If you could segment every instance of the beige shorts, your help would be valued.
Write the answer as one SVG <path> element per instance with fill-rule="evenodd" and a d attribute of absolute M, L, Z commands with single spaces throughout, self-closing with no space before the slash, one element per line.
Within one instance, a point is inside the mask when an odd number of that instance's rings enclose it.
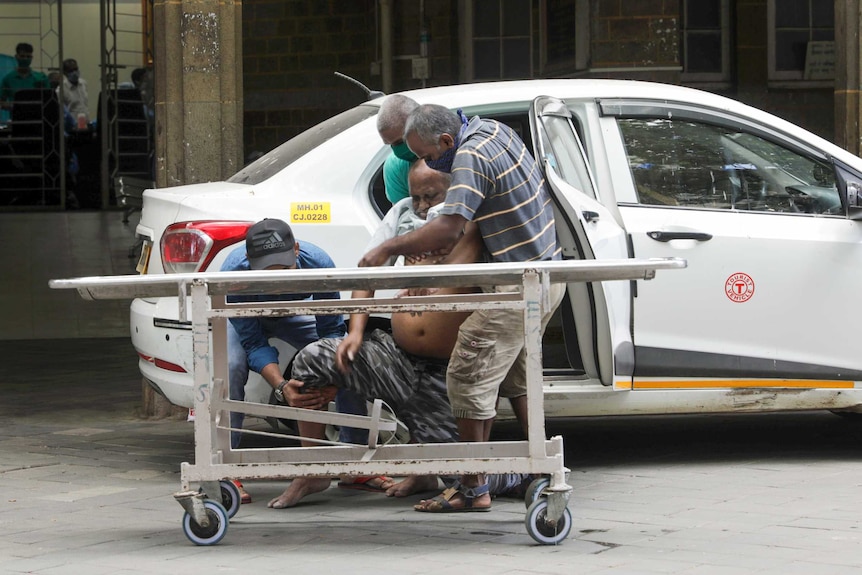
<path fill-rule="evenodd" d="M 447 391 L 455 418 L 486 420 L 496 416 L 496 405 L 498 396 L 508 398 L 520 397 L 526 394 L 526 361 L 523 310 L 505 309 L 501 310 L 477 310 L 468 317 L 460 327 L 457 341 L 450 360 L 447 373 Z M 565 284 L 552 284 L 550 290 L 550 307 L 542 314 L 541 325 L 542 334 L 565 293 Z M 519 286 L 497 286 L 496 292 L 509 292 L 518 290 Z"/>

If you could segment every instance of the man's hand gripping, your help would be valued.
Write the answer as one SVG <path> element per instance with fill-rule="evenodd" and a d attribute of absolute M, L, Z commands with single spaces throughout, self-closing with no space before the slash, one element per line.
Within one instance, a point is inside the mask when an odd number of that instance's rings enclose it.
<path fill-rule="evenodd" d="M 326 409 L 330 402 L 334 400 L 337 392 L 337 388 L 333 386 L 328 386 L 316 388 L 306 388 L 304 383 L 299 380 L 291 379 L 283 389 L 284 396 L 289 406 L 299 408 L 318 410 Z"/>
<path fill-rule="evenodd" d="M 335 362 L 337 369 L 342 373 L 346 375 L 351 371 L 354 358 L 356 357 L 363 343 L 363 337 L 361 333 L 348 333 L 341 341 L 336 351 Z"/>

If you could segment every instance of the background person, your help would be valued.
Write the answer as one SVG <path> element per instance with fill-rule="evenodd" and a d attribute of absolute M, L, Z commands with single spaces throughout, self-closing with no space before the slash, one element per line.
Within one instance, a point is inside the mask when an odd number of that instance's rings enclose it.
<path fill-rule="evenodd" d="M 67 180 L 66 185 L 66 205 L 67 209 L 77 209 L 81 207 L 80 203 L 75 192 L 77 185 L 77 177 L 80 171 L 80 167 L 76 151 L 70 141 L 69 136 L 77 127 L 76 122 L 66 105 L 60 105 L 63 116 L 63 128 L 64 136 L 67 140 L 66 155 L 66 164 Z M 52 71 L 47 75 L 51 89 L 58 93 L 62 77 L 60 73 L 56 71 Z"/>
<path fill-rule="evenodd" d="M 16 92 L 23 89 L 49 89 L 50 85 L 47 76 L 40 72 L 32 70 L 33 45 L 23 42 L 16 45 L 15 56 L 17 68 L 3 77 L 0 83 L 0 104 L 6 107 L 10 106 Z"/>
<path fill-rule="evenodd" d="M 77 61 L 74 59 L 67 59 L 63 61 L 63 102 L 66 107 L 80 129 L 79 115 L 83 114 L 84 120 L 83 124 L 86 125 L 89 114 L 87 84 L 85 80 L 80 77 L 80 73 Z"/>
<path fill-rule="evenodd" d="M 64 131 L 67 136 L 76 126 L 76 120 L 71 114 L 67 106 L 63 105 L 62 107 L 64 120 L 63 121 Z M 55 93 L 59 93 L 59 87 L 63 76 L 58 71 L 51 71 L 47 76 L 49 81 L 49 85 L 51 89 L 55 90 Z"/>
<path fill-rule="evenodd" d="M 144 115 L 147 120 L 151 137 L 152 138 L 154 134 L 154 96 L 153 77 L 152 68 L 135 68 L 130 75 L 131 81 L 122 82 L 118 86 L 119 89 L 137 89 L 140 95 Z"/>

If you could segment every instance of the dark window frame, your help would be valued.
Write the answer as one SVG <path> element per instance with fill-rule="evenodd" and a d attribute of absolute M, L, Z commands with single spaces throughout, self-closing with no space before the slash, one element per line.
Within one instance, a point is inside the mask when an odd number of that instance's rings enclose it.
<path fill-rule="evenodd" d="M 805 53 L 801 48 L 796 48 L 797 60 L 801 51 L 802 62 L 801 67 L 779 69 L 781 65 L 779 55 L 787 52 L 779 46 L 782 36 L 788 37 L 793 34 L 807 36 L 807 42 L 820 41 L 834 41 L 835 26 L 833 17 L 832 27 L 826 26 L 824 22 L 816 22 L 818 9 L 822 10 L 824 6 L 834 9 L 834 5 L 817 4 L 823 0 L 795 0 L 806 4 L 805 8 L 807 13 L 803 15 L 808 25 L 803 27 L 799 22 L 790 22 L 776 14 L 781 0 L 768 0 L 768 78 L 772 86 L 779 87 L 796 87 L 800 88 L 815 87 L 825 87 L 834 85 L 834 79 L 822 80 L 813 80 L 805 79 Z"/>
<path fill-rule="evenodd" d="M 685 83 L 710 84 L 717 87 L 729 86 L 731 79 L 732 60 L 731 47 L 732 23 L 730 0 L 709 0 L 717 4 L 718 22 L 709 25 L 696 21 L 690 9 L 690 4 L 700 5 L 707 0 L 682 0 L 681 5 L 681 53 L 680 57 L 683 67 L 682 78 Z M 690 69 L 689 58 L 695 38 L 717 37 L 718 45 L 719 70 L 710 71 L 696 70 Z"/>

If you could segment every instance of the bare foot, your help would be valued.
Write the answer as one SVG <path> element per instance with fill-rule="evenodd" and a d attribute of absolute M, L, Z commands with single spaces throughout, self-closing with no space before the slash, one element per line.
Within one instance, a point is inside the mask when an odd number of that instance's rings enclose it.
<path fill-rule="evenodd" d="M 438 479 L 436 475 L 423 475 L 419 476 L 409 476 L 403 480 L 386 490 L 387 497 L 404 497 L 426 491 L 436 490 L 438 487 Z"/>
<path fill-rule="evenodd" d="M 287 489 L 279 496 L 269 501 L 266 507 L 277 509 L 289 508 L 294 506 L 302 499 L 308 495 L 326 490 L 331 485 L 331 479 L 327 478 L 297 478 L 292 481 Z"/>

